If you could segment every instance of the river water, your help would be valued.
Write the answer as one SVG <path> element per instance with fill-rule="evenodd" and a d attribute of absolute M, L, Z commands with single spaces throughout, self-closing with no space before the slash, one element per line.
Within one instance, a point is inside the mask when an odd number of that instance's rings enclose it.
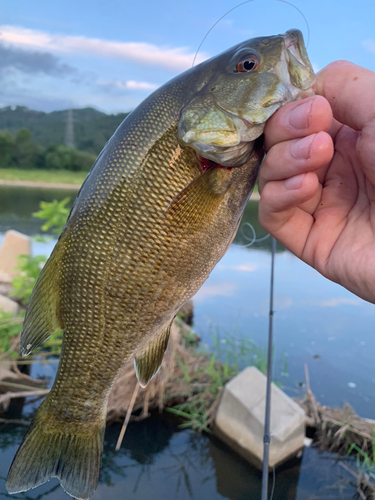
<path fill-rule="evenodd" d="M 375 307 L 327 280 L 278 245 L 275 268 L 275 312 L 274 321 L 275 351 L 274 374 L 289 395 L 296 396 L 304 392 L 304 363 L 308 365 L 312 389 L 320 403 L 339 407 L 346 401 L 362 416 L 375 419 L 375 366 L 373 362 L 375 343 L 373 332 Z M 119 454 L 113 451 L 120 427 L 114 425 L 107 429 L 103 468 L 100 485 L 94 499 L 144 499 L 148 498 L 183 499 L 254 499 L 260 498 L 260 474 L 215 439 L 178 430 L 174 420 L 155 416 L 143 422 L 131 424 Z M 209 349 L 218 344 L 224 351 L 229 338 L 234 343 L 250 338 L 259 346 L 265 348 L 267 339 L 270 268 L 270 238 L 246 247 L 252 234 L 248 223 L 252 224 L 259 239 L 265 235 L 257 220 L 257 202 L 249 202 L 237 236 L 228 251 L 194 299 L 194 328 Z M 347 474 L 336 464 L 334 455 L 320 454 L 314 449 L 306 449 L 301 458 L 276 471 L 275 499 L 306 500 L 310 498 L 351 498 L 355 490 L 347 483 Z M 62 190 L 0 187 L 0 243 L 5 231 L 11 228 L 29 235 L 40 234 L 41 221 L 30 216 L 38 208 L 39 202 L 70 197 L 72 202 L 77 192 Z M 0 430 L 0 479 L 5 478 L 11 460 L 25 430 L 22 426 L 3 426 Z M 11 498 L 56 499 L 67 497 L 54 481 L 35 490 Z M 47 254 L 53 249 L 54 240 L 47 244 L 33 243 L 34 254 Z M 4 482 L 0 480 L 0 499 L 7 498 Z M 20 417 L 20 410 L 13 407 L 14 416 Z"/>

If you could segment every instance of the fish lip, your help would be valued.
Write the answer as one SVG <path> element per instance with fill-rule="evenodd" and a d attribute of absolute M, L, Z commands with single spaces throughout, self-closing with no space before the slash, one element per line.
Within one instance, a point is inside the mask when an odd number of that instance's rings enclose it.
<path fill-rule="evenodd" d="M 281 36 L 284 38 L 285 48 L 292 53 L 293 56 L 297 59 L 299 63 L 305 66 L 309 66 L 310 64 L 306 51 L 302 48 L 301 41 L 303 45 L 303 40 L 302 33 L 298 30 L 289 30 Z"/>
<path fill-rule="evenodd" d="M 316 78 L 304 45 L 302 33 L 298 30 L 288 30 L 285 34 L 281 35 L 284 41 L 284 47 L 281 53 L 280 61 L 272 68 L 271 72 L 277 75 L 280 80 L 290 92 L 291 100 L 297 100 L 310 89 L 315 82 Z M 290 73 L 290 68 L 297 69 L 297 73 Z M 281 106 L 290 101 L 286 98 L 285 102 L 281 102 Z"/>

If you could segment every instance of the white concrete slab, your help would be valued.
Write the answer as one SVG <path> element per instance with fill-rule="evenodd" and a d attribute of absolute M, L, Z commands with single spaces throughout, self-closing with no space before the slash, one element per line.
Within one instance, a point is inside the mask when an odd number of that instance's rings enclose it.
<path fill-rule="evenodd" d="M 13 230 L 6 231 L 6 233 L 0 249 L 0 281 L 7 283 L 11 281 L 16 275 L 15 267 L 17 266 L 17 260 L 19 255 L 31 255 L 31 241 L 29 237 L 23 234 Z"/>
<path fill-rule="evenodd" d="M 249 367 L 244 370 L 227 384 L 224 389 L 221 401 L 215 418 L 214 433 L 230 446 L 255 465 L 261 468 L 263 456 L 263 443 L 266 389 L 266 377 L 254 367 Z M 305 435 L 305 415 L 303 410 L 279 388 L 272 383 L 271 398 L 271 439 L 269 459 L 270 468 L 280 464 L 290 457 L 295 455 L 303 447 Z"/>

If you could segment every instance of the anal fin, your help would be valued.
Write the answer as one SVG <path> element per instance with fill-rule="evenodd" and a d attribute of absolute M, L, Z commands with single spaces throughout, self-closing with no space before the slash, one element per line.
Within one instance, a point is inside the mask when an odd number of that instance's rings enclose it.
<path fill-rule="evenodd" d="M 151 379 L 155 376 L 159 369 L 163 360 L 165 351 L 167 347 L 170 334 L 171 324 L 170 322 L 167 327 L 163 326 L 153 337 L 151 341 L 146 346 L 144 349 L 136 353 L 134 362 L 136 375 L 141 386 L 145 387 Z"/>
<path fill-rule="evenodd" d="M 35 285 L 28 305 L 21 335 L 20 347 L 21 355 L 26 356 L 33 350 L 41 345 L 54 333 L 58 330 L 63 327 L 60 317 L 60 312 L 59 276 L 60 272 L 62 248 L 62 238 L 60 238 L 53 252 L 41 272 Z"/>

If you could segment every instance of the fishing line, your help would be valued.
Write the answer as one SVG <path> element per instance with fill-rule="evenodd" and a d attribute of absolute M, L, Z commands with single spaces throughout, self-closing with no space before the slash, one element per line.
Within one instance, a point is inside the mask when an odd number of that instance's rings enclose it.
<path fill-rule="evenodd" d="M 248 3 L 255 1 L 256 0 L 247 0 L 239 4 L 229 10 L 216 21 L 207 32 L 200 44 L 196 52 L 193 60 L 192 67 L 194 66 L 198 54 L 204 42 L 210 33 L 218 23 L 230 13 L 240 7 Z M 303 13 L 300 9 L 290 2 L 286 0 L 275 0 L 288 5 L 292 7 L 299 12 L 299 13 L 303 18 L 306 24 L 307 28 L 307 41 L 306 48 L 308 47 L 310 39 L 310 28 L 307 19 Z"/>
<path fill-rule="evenodd" d="M 273 308 L 274 304 L 274 268 L 276 244 L 276 240 L 272 236 L 271 257 L 271 268 L 270 291 L 269 322 L 268 344 L 267 363 L 266 397 L 264 429 L 263 465 L 262 474 L 262 489 L 261 500 L 268 500 L 268 479 L 269 473 L 268 469 L 269 463 L 269 453 L 271 436 L 270 431 L 271 403 L 272 364 L 273 329 L 273 316 L 274 312 Z"/>
<path fill-rule="evenodd" d="M 254 243 L 262 242 L 270 237 L 270 234 L 265 235 L 265 236 L 258 239 L 256 237 L 256 233 L 254 228 L 252 224 L 248 222 L 241 224 L 241 228 L 240 231 L 243 238 L 250 242 L 242 246 L 247 248 L 251 247 Z M 245 234 L 244 230 L 246 227 L 250 228 L 250 229 L 252 233 L 252 238 L 251 238 Z"/>
<path fill-rule="evenodd" d="M 270 500 L 273 500 L 275 488 L 276 479 L 275 474 L 275 464 L 273 467 L 273 480 L 271 494 L 270 496 Z"/>

